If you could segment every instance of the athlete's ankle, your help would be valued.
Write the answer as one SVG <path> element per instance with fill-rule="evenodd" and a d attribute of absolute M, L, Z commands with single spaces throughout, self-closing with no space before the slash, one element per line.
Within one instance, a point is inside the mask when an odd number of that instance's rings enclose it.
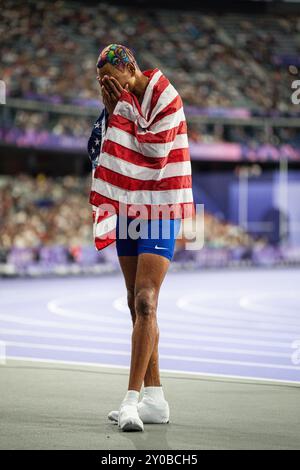
<path fill-rule="evenodd" d="M 121 406 L 124 405 L 133 405 L 137 406 L 140 392 L 139 392 L 135 390 L 128 390 L 121 404 Z"/>
<path fill-rule="evenodd" d="M 149 383 L 144 382 L 144 388 L 153 387 L 162 387 L 162 385 L 159 381 L 159 383 L 153 383 L 149 382 Z"/>
<path fill-rule="evenodd" d="M 165 401 L 164 392 L 161 384 L 158 386 L 146 386 L 144 387 L 143 400 L 146 399 L 150 398 L 152 400 L 156 402 L 159 401 Z"/>

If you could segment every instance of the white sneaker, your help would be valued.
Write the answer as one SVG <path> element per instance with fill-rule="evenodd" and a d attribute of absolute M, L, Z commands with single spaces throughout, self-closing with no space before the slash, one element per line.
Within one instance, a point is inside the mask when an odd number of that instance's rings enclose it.
<path fill-rule="evenodd" d="M 129 404 L 121 404 L 118 414 L 118 424 L 119 428 L 123 431 L 143 431 L 144 429 L 143 423 L 138 414 L 137 405 Z"/>
<path fill-rule="evenodd" d="M 143 397 L 143 399 L 138 403 L 137 408 L 138 415 L 144 424 L 164 424 L 169 423 L 169 418 L 170 414 L 168 401 L 164 400 L 160 400 L 159 402 L 155 402 L 152 398 L 148 397 Z M 108 415 L 108 419 L 115 423 L 119 423 L 119 411 L 113 409 Z"/>

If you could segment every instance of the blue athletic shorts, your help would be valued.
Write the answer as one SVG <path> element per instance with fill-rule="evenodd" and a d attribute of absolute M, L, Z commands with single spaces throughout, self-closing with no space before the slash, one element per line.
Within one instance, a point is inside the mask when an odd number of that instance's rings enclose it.
<path fill-rule="evenodd" d="M 137 256 L 142 253 L 151 253 L 161 255 L 171 260 L 173 257 L 176 239 L 177 236 L 180 229 L 181 219 L 159 219 L 147 220 L 137 219 L 129 217 L 117 216 L 116 233 L 116 247 L 118 256 Z"/>

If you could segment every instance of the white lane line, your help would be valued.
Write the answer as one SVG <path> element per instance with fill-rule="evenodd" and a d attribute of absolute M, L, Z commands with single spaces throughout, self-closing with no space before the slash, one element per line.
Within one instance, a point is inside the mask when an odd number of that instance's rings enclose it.
<path fill-rule="evenodd" d="M 10 324 L 11 323 L 19 324 L 29 326 L 48 328 L 73 330 L 76 331 L 105 332 L 112 335 L 121 334 L 127 335 L 132 333 L 132 324 L 125 328 L 110 327 L 91 325 L 59 322 L 43 320 L 36 320 L 35 318 L 21 317 L 10 314 L 0 314 L 0 320 Z M 167 338 L 192 341 L 204 341 L 224 343 L 248 345 L 265 346 L 275 348 L 289 348 L 291 341 L 291 337 L 287 342 L 273 341 L 269 341 L 253 339 L 242 339 L 239 337 L 196 334 L 176 333 L 175 332 L 169 333 L 166 327 L 166 331 L 162 330 L 163 337 Z M 214 328 L 212 332 L 216 332 Z"/>
<path fill-rule="evenodd" d="M 278 322 L 277 320 L 267 321 L 261 315 L 260 319 L 253 319 L 251 320 L 242 318 L 242 313 L 240 319 L 232 320 L 224 315 L 224 317 L 218 317 L 210 313 L 214 310 L 212 308 L 204 314 L 206 308 L 204 305 L 200 308 L 196 307 L 194 311 L 198 310 L 197 317 L 195 313 L 191 316 L 189 307 L 179 306 L 185 312 L 184 319 L 186 323 L 195 324 L 200 326 L 207 325 L 216 325 L 245 331 L 260 331 L 265 330 L 276 333 L 278 331 L 288 333 L 298 330 L 300 334 L 300 323 L 291 323 L 286 321 Z M 174 314 L 171 316 L 167 316 L 162 312 L 163 319 L 177 319 L 181 317 Z M 189 312 L 187 315 L 186 312 Z"/>
<path fill-rule="evenodd" d="M 160 354 L 161 358 L 170 360 L 191 362 L 213 364 L 238 365 L 253 367 L 279 369 L 300 371 L 300 366 L 281 365 L 269 363 L 264 363 L 245 361 L 224 360 L 209 358 L 196 358 L 193 356 L 183 356 L 164 354 Z M 63 346 L 52 345 L 48 344 L 26 343 L 22 342 L 6 341 L 6 347 L 12 346 L 21 348 L 59 351 L 78 352 L 119 356 L 131 356 L 131 351 L 118 351 L 106 349 L 90 348 Z"/>
<path fill-rule="evenodd" d="M 55 299 L 47 302 L 47 309 L 53 314 L 67 318 L 79 320 L 92 321 L 96 323 L 100 323 L 115 324 L 117 325 L 122 324 L 127 324 L 129 319 L 120 317 L 115 318 L 110 315 L 106 314 L 101 314 L 100 310 L 101 306 L 99 303 L 99 314 L 95 315 L 87 312 L 82 312 L 72 309 L 63 307 L 59 305 L 59 299 Z M 129 317 L 129 310 L 128 315 Z"/>
<path fill-rule="evenodd" d="M 72 319 L 81 320 L 88 320 L 103 324 L 102 323 L 119 325 L 120 324 L 127 324 L 128 320 L 119 316 L 115 317 L 106 314 L 102 314 L 99 310 L 99 314 L 95 315 L 75 310 L 58 305 L 58 300 L 53 300 L 48 302 L 47 307 L 50 312 L 56 315 Z M 220 320 L 216 321 L 206 317 L 204 320 L 199 315 L 193 317 L 191 321 L 187 322 L 187 315 L 183 320 L 182 315 L 174 313 L 174 312 L 170 315 L 162 310 L 161 310 L 158 318 L 161 325 L 167 324 L 169 327 L 169 319 L 174 325 L 177 324 L 182 325 L 184 320 L 184 328 L 187 330 L 191 328 L 190 325 L 199 324 L 201 327 L 207 325 L 209 326 L 217 323 L 220 327 Z M 113 307 L 118 311 L 130 315 L 127 305 L 127 300 L 123 296 L 113 300 Z M 265 325 L 259 325 L 261 326 L 260 330 L 265 329 L 269 331 L 272 330 L 273 323 Z M 230 323 L 227 319 L 223 328 L 230 327 Z M 242 322 L 238 321 L 231 326 L 239 326 Z M 244 330 L 243 326 L 240 328 L 234 328 L 240 331 Z M 282 327 L 276 328 L 282 332 Z M 256 330 L 260 328 L 251 328 L 251 330 Z M 294 328 L 290 328 L 294 333 Z M 299 334 L 300 332 L 300 323 L 299 325 Z"/>
<path fill-rule="evenodd" d="M 13 341 L 6 341 L 6 346 L 9 346 L 28 349 L 50 350 L 64 352 L 77 352 L 97 354 L 101 354 L 123 356 L 130 356 L 130 351 L 118 351 L 110 349 L 89 348 L 74 346 L 52 345 L 50 344 L 17 342 Z"/>
<path fill-rule="evenodd" d="M 22 317 L 18 315 L 8 314 L 0 314 L 0 320 L 10 323 L 14 323 L 26 325 L 46 327 L 64 329 L 69 329 L 81 331 L 89 331 L 93 332 L 98 331 L 102 331 L 113 332 L 123 334 L 127 334 L 132 328 L 132 324 L 128 316 L 128 328 L 109 327 L 93 325 L 78 323 L 72 323 L 60 321 L 46 320 L 39 320 L 35 318 L 26 317 Z"/>
<path fill-rule="evenodd" d="M 191 324 L 201 327 L 201 331 L 216 331 L 223 333 L 228 330 L 230 332 L 237 331 L 241 334 L 248 334 L 252 331 L 254 335 L 264 336 L 263 330 L 267 330 L 266 336 L 272 337 L 272 332 L 280 331 L 279 335 L 275 333 L 274 337 L 284 338 L 289 336 L 284 335 L 284 332 L 290 332 L 294 338 L 296 334 L 296 327 L 299 331 L 300 336 L 300 322 L 295 326 L 290 325 L 290 323 L 283 328 L 282 325 L 278 325 L 273 321 L 265 322 L 260 315 L 260 321 L 256 321 L 258 327 L 254 328 L 247 325 L 243 325 L 244 321 L 242 319 L 234 321 L 226 319 L 226 314 L 223 313 L 225 318 L 223 322 L 218 319 L 209 318 L 205 307 L 198 307 L 189 306 L 186 299 L 181 298 L 176 302 L 179 309 L 191 311 L 189 309 L 194 310 L 193 318 L 185 314 L 184 317 L 177 315 L 173 312 L 172 315 L 165 314 L 161 308 L 158 318 L 159 324 L 165 324 L 165 320 L 169 320 L 176 325 L 177 319 L 181 329 L 189 330 Z M 126 300 L 124 297 L 119 297 L 113 301 L 113 307 L 117 310 L 123 312 L 127 311 Z M 201 317 L 201 313 L 205 313 L 205 321 Z M 210 306 L 210 312 L 215 310 Z M 233 325 L 233 329 L 229 327 Z M 212 325 L 218 325 L 216 327 Z M 213 327 L 210 330 L 209 327 Z"/>
<path fill-rule="evenodd" d="M 199 308 L 203 307 L 203 302 L 220 300 L 221 304 L 225 300 L 233 300 L 240 301 L 236 297 L 245 298 L 270 298 L 279 297 L 279 301 L 283 298 L 294 298 L 300 302 L 299 292 L 293 291 L 279 291 L 281 292 L 272 291 L 261 294 L 256 291 L 249 289 L 244 289 L 234 293 L 226 291 L 218 290 L 216 300 L 216 293 L 205 293 L 195 294 L 193 290 L 186 297 L 191 300 L 195 299 L 200 302 Z M 87 299 L 109 300 L 113 295 L 112 291 L 106 290 L 99 293 L 94 290 L 84 291 L 84 295 L 81 294 L 76 296 L 73 295 L 68 298 L 65 297 L 56 299 L 53 301 L 63 304 L 70 301 L 73 302 L 77 300 L 81 303 Z M 276 313 L 276 305 L 267 309 L 265 306 L 259 306 L 249 305 L 240 305 L 244 308 L 251 310 L 252 313 L 264 313 L 267 317 L 281 318 L 282 311 Z M 2 297 L 1 302 L 20 303 L 24 303 L 24 295 L 27 294 L 29 301 L 36 301 L 36 297 L 32 298 L 32 294 L 25 290 L 22 299 L 14 298 L 11 290 L 2 289 L 1 294 L 7 292 L 10 297 L 6 299 Z M 229 318 L 235 318 L 231 316 L 232 309 L 223 304 L 221 310 L 217 307 L 212 307 L 211 313 L 215 312 L 215 314 Z M 160 295 L 162 300 L 170 297 L 170 292 L 176 295 L 177 291 L 168 289 L 166 293 L 163 290 Z M 299 319 L 299 314 L 297 309 L 294 316 L 286 312 L 284 317 Z M 98 320 L 98 314 L 88 314 L 90 319 Z M 40 295 L 38 300 L 42 300 L 48 294 L 45 292 Z M 242 314 L 237 311 L 238 318 Z M 211 307 L 207 306 L 205 308 L 209 310 Z M 224 313 L 224 309 L 229 311 Z M 82 314 L 86 316 L 87 313 Z"/>
<path fill-rule="evenodd" d="M 24 305 L 24 301 L 29 302 L 35 303 L 38 301 L 44 304 L 49 296 L 49 291 L 52 290 L 56 296 L 57 292 L 57 289 L 48 289 L 48 286 L 43 286 L 44 290 L 40 291 L 37 285 L 35 288 L 30 288 L 22 289 L 21 293 L 17 298 L 15 295 L 15 287 L 12 291 L 6 292 L 0 288 L 1 298 L 1 304 L 9 304 L 10 309 L 13 305 L 10 304 L 20 304 Z M 114 296 L 114 292 L 112 292 L 111 287 L 105 290 L 100 291 L 90 290 L 90 285 L 88 290 L 83 290 L 83 286 L 78 286 L 80 293 L 76 295 L 76 293 L 70 292 L 66 293 L 64 292 L 62 293 L 63 297 L 59 297 L 59 302 L 62 303 L 71 301 L 75 301 L 81 303 L 85 302 L 91 298 L 97 300 L 110 300 Z M 7 297 L 3 296 L 7 293 Z"/>
<path fill-rule="evenodd" d="M 188 313 L 198 317 L 202 315 L 213 322 L 220 322 L 224 321 L 229 325 L 250 323 L 249 325 L 257 324 L 261 327 L 273 329 L 286 330 L 292 330 L 296 328 L 300 329 L 300 315 L 298 315 L 296 323 L 283 316 L 279 319 L 278 316 L 264 315 L 262 317 L 261 313 L 252 313 L 249 305 L 248 311 L 250 312 L 245 318 L 245 313 L 241 305 L 230 307 L 224 306 L 220 310 L 218 306 L 215 307 L 205 303 L 206 298 L 204 300 L 196 298 L 192 299 L 187 296 L 177 298 L 176 305 L 179 309 L 189 312 Z M 195 300 L 201 302 L 201 304 L 194 304 Z M 238 302 L 241 300 L 237 298 L 236 301 Z M 250 328 L 246 324 L 245 328 Z M 188 316 L 190 319 L 191 315 Z M 282 327 L 283 324 L 285 328 Z"/>
<path fill-rule="evenodd" d="M 162 368 L 159 370 L 163 373 L 168 373 L 194 377 L 233 379 L 238 381 L 245 380 L 252 382 L 267 383 L 267 384 L 294 385 L 297 387 L 300 385 L 300 381 L 277 379 L 272 379 L 253 376 L 211 373 L 189 371 L 174 369 L 168 369 Z M 96 363 L 81 361 L 71 361 L 52 359 L 35 358 L 29 357 L 8 355 L 6 359 L 27 362 L 35 362 L 40 363 L 76 366 L 82 366 L 96 368 L 120 369 L 129 372 L 129 367 L 121 365 L 114 365 L 103 363 Z M 179 379 L 183 377 L 178 377 Z"/>
<path fill-rule="evenodd" d="M 104 336 L 85 335 L 79 334 L 68 334 L 56 332 L 54 333 L 42 331 L 26 330 L 20 329 L 4 328 L 0 327 L 0 335 L 11 335 L 28 337 L 45 338 L 69 340 L 76 341 L 97 342 L 101 342 L 117 344 L 131 344 L 130 339 L 123 339 L 119 338 L 115 339 L 114 337 Z"/>
<path fill-rule="evenodd" d="M 104 343 L 120 345 L 122 344 L 131 345 L 131 341 L 129 340 L 117 339 L 105 336 L 74 335 L 58 333 L 49 333 L 37 331 L 10 329 L 0 328 L 0 335 L 38 338 L 59 339 L 77 341 Z M 292 353 L 281 353 L 258 350 L 230 348 L 221 348 L 209 346 L 197 345 L 191 345 L 189 344 L 183 345 L 176 343 L 172 343 L 161 341 L 160 344 L 160 350 L 165 349 L 189 350 L 228 353 L 242 355 L 247 355 L 271 357 L 290 358 Z"/>
<path fill-rule="evenodd" d="M 294 291 L 280 291 L 275 294 L 274 291 L 261 294 L 257 292 L 235 290 L 234 293 L 226 291 L 226 292 L 217 290 L 214 292 L 203 293 L 198 291 L 196 292 L 187 293 L 178 299 L 181 302 L 185 303 L 198 302 L 196 307 L 203 308 L 205 314 L 211 310 L 211 313 L 215 313 L 219 316 L 229 317 L 232 310 L 238 308 L 232 318 L 240 317 L 240 315 L 244 313 L 241 309 L 245 308 L 241 304 L 241 299 L 251 299 L 251 301 L 259 299 L 269 299 L 274 300 L 274 296 L 281 300 L 293 298 L 297 300 L 300 307 L 300 295 Z M 251 319 L 253 315 L 259 317 L 258 313 L 264 313 L 268 319 L 275 318 L 280 319 L 282 316 L 282 310 L 287 308 L 283 306 L 280 306 L 281 311 L 276 314 L 276 308 L 278 308 L 278 299 L 275 306 L 271 306 L 267 309 L 262 305 L 263 310 L 254 308 L 252 311 L 252 306 L 248 305 L 249 311 L 251 308 Z M 285 311 L 286 318 L 294 318 L 299 321 L 299 311 L 297 310 L 291 316 L 289 312 Z M 226 301 L 238 302 L 236 307 L 228 306 L 226 305 Z M 219 305 L 206 305 L 207 302 L 219 303 Z M 224 309 L 229 311 L 224 311 Z"/>
<path fill-rule="evenodd" d="M 296 291 L 282 292 L 277 292 L 275 291 L 271 293 L 257 293 L 255 296 L 247 295 L 240 297 L 240 307 L 248 311 L 255 312 L 260 314 L 269 315 L 270 309 L 275 307 L 270 306 L 269 307 L 259 303 L 260 300 L 264 300 L 269 299 L 272 301 L 278 302 L 279 297 L 279 301 L 286 298 L 289 299 L 296 299 L 299 304 L 299 309 L 296 314 L 295 312 L 295 316 L 298 320 L 300 317 L 300 295 Z M 282 315 L 286 318 L 292 317 L 289 313 L 291 307 L 280 306 L 280 309 L 284 311 L 283 315 L 281 311 L 278 315 Z M 275 308 L 276 310 L 276 304 Z M 286 311 L 288 309 L 289 311 Z"/>
<path fill-rule="evenodd" d="M 219 323 L 218 321 L 212 322 L 212 326 L 207 326 L 207 324 L 200 319 L 194 320 L 191 322 L 187 322 L 186 319 L 181 317 L 183 316 L 174 314 L 167 317 L 164 315 L 159 319 L 159 323 L 161 326 L 165 326 L 169 329 L 174 330 L 178 329 L 178 325 L 180 325 L 179 330 L 188 332 L 195 330 L 195 323 L 199 324 L 202 332 L 207 332 L 223 334 L 228 335 L 226 334 L 241 336 L 248 336 L 253 335 L 254 337 L 286 339 L 293 340 L 295 337 L 295 328 L 292 329 L 290 334 L 281 333 L 282 328 L 278 328 L 281 332 L 274 334 L 268 330 L 272 330 L 269 324 L 265 329 L 268 331 L 261 331 L 261 329 L 247 328 L 239 327 L 241 328 L 218 327 Z M 48 309 L 53 313 L 60 316 L 75 319 L 80 319 L 84 320 L 88 319 L 88 315 L 83 312 L 74 311 L 71 309 L 66 309 L 58 306 L 53 300 L 48 303 Z M 100 313 L 97 319 L 97 323 L 115 324 L 116 325 L 128 323 L 128 319 L 114 318 L 111 316 L 101 316 Z M 168 317 L 171 321 L 166 321 Z M 119 303 L 121 299 L 117 299 Z"/>
<path fill-rule="evenodd" d="M 185 324 L 182 325 L 183 320 L 181 315 L 177 315 L 173 312 L 172 316 L 161 312 L 159 319 L 161 325 L 168 324 L 168 319 L 172 320 L 172 325 L 177 323 L 181 325 L 180 329 L 187 331 L 194 328 L 190 325 L 198 324 L 203 331 L 213 331 L 206 328 L 212 325 L 216 331 L 215 323 L 219 326 L 218 332 L 222 334 L 228 332 L 235 332 L 235 334 L 245 334 L 245 327 L 241 325 L 242 321 L 229 321 L 227 318 L 224 325 L 220 324 L 220 320 L 214 320 L 211 318 L 207 318 L 207 312 L 204 322 L 202 317 L 196 317 L 188 322 L 185 315 Z M 103 315 L 100 313 L 96 315 L 78 311 L 58 305 L 61 299 L 55 299 L 48 302 L 47 307 L 50 312 L 57 315 L 73 319 L 77 319 L 94 321 L 98 323 L 114 324 L 116 325 L 127 324 L 127 319 L 119 317 L 115 318 L 109 315 Z M 261 337 L 272 337 L 273 332 L 278 333 L 273 337 L 284 338 L 291 337 L 284 335 L 290 333 L 295 337 L 295 326 L 287 325 L 283 328 L 282 325 L 277 325 L 274 321 L 267 323 L 261 319 L 257 327 L 251 327 L 247 326 L 246 332 L 248 336 L 250 332 Z M 113 307 L 117 310 L 129 314 L 126 298 L 122 297 L 113 300 Z M 183 308 L 186 310 L 193 310 L 193 306 L 188 306 L 188 299 L 179 299 L 177 304 L 179 308 Z M 196 306 L 196 311 L 204 313 L 206 309 L 200 306 Z M 300 322 L 297 326 L 300 335 Z M 66 298 L 63 303 L 67 303 Z M 265 334 L 262 330 L 266 330 Z M 173 326 L 169 325 L 169 328 Z"/>

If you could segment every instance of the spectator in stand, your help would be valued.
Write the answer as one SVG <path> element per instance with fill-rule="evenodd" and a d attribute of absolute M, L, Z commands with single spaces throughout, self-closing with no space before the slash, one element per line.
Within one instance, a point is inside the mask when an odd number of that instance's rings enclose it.
<path fill-rule="evenodd" d="M 71 251 L 77 246 L 94 244 L 91 224 L 91 209 L 87 203 L 90 187 L 90 177 L 81 177 L 69 176 L 54 178 L 40 174 L 35 178 L 25 174 L 20 174 L 16 176 L 0 176 L 0 246 L 7 251 L 14 247 L 38 247 L 46 245 L 63 245 Z M 243 246 L 253 247 L 256 241 L 239 227 L 219 220 L 211 214 L 205 213 L 205 232 L 206 246 L 222 247 Z M 67 198 L 68 204 L 64 204 Z"/>
<path fill-rule="evenodd" d="M 109 2 L 90 5 L 63 0 L 51 2 L 29 0 L 23 4 L 16 0 L 7 0 L 1 9 L 0 16 L 2 71 L 1 77 L 6 83 L 9 96 L 43 100 L 54 102 L 97 104 L 95 97 L 99 92 L 94 75 L 94 58 L 104 45 L 110 43 L 122 43 L 133 49 L 143 69 L 151 68 L 157 62 L 180 93 L 185 103 L 202 107 L 249 107 L 260 112 L 275 110 L 282 112 L 295 111 L 291 102 L 289 83 L 299 75 L 297 65 L 300 49 L 299 35 L 300 31 L 300 15 L 287 16 L 281 15 L 230 14 L 218 15 L 190 11 L 138 9 L 130 6 L 111 6 Z M 292 77 L 285 64 L 287 55 L 295 58 Z"/>

